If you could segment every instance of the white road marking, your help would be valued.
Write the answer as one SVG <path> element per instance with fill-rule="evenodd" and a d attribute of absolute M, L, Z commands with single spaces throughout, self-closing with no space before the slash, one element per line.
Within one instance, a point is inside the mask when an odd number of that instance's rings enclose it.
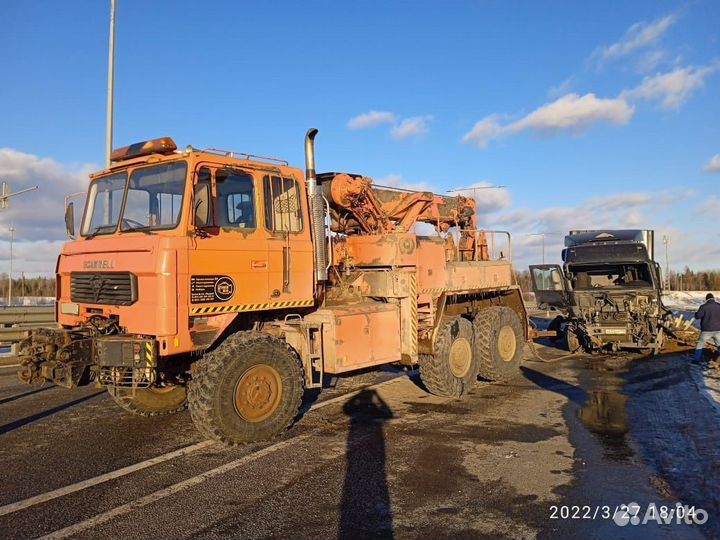
<path fill-rule="evenodd" d="M 17 363 L 19 364 L 14 364 L 4 365 L 0 366 L 0 369 L 7 368 L 13 368 L 20 367 L 21 364 Z"/>
<path fill-rule="evenodd" d="M 0 507 L 0 516 L 16 512 L 97 485 L 132 473 L 175 458 L 184 456 L 213 444 L 216 441 L 207 440 L 138 463 L 79 482 Z M 311 407 L 306 414 L 310 412 L 347 399 L 367 389 L 381 387 L 406 379 L 402 375 L 392 379 L 323 401 Z M 300 440 L 296 437 L 284 442 Z M 257 455 L 250 453 L 247 457 Z"/>
<path fill-rule="evenodd" d="M 316 435 L 316 430 L 272 445 L 223 465 L 140 498 L 88 519 L 50 533 L 37 540 L 58 540 L 74 536 L 81 532 L 99 525 L 119 516 L 126 514 L 169 496 L 194 486 L 281 449 Z"/>
<path fill-rule="evenodd" d="M 205 440 L 199 443 L 182 448 L 108 473 L 38 495 L 13 503 L 0 507 L 0 516 L 6 515 L 60 497 L 106 482 L 166 461 L 189 454 L 198 450 L 214 444 L 214 441 Z"/>
<path fill-rule="evenodd" d="M 276 451 L 314 436 L 320 430 L 313 431 L 279 442 L 220 466 L 125 504 L 85 520 L 50 533 L 36 540 L 59 540 L 74 536 L 83 531 L 93 528 L 117 517 L 124 515 L 169 496 L 197 485 L 222 474 L 263 457 Z M 404 380 L 405 377 L 400 376 L 390 380 L 363 388 L 325 401 L 311 408 L 310 410 L 321 408 L 346 399 L 370 388 L 378 388 Z"/>

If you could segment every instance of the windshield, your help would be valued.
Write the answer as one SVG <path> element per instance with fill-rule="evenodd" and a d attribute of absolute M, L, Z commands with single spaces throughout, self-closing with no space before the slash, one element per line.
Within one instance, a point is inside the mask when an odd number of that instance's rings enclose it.
<path fill-rule="evenodd" d="M 125 172 L 115 174 L 94 181 L 91 185 L 81 235 L 88 236 L 112 233 L 116 231 L 120 222 L 120 231 L 169 229 L 177 226 L 180 220 L 187 167 L 184 161 L 175 162 L 137 169 L 131 173 L 129 181 Z M 123 197 L 125 197 L 124 209 L 120 220 Z"/>
<path fill-rule="evenodd" d="M 638 264 L 607 264 L 585 265 L 570 265 L 569 270 L 572 281 L 573 289 L 577 290 L 597 288 L 636 287 L 634 288 L 652 287 L 652 278 L 649 266 L 643 263 Z"/>
<path fill-rule="evenodd" d="M 81 234 L 86 235 L 108 233 L 113 232 L 117 226 L 127 177 L 126 173 L 122 172 L 96 180 L 91 185 L 88 196 L 84 222 L 82 227 Z"/>
<path fill-rule="evenodd" d="M 135 170 L 131 175 L 120 230 L 125 231 L 140 229 L 155 229 L 172 228 L 178 225 L 182 205 L 186 171 L 186 163 L 181 161 Z"/>

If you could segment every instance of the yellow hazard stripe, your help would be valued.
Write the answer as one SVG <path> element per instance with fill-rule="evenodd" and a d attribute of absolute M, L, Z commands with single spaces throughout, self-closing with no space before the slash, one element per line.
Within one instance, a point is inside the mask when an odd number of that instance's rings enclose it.
<path fill-rule="evenodd" d="M 304 300 L 302 301 L 294 301 L 276 302 L 249 304 L 221 306 L 207 307 L 194 307 L 190 309 L 190 315 L 196 315 L 230 313 L 268 310 L 275 309 L 301 307 L 306 307 L 314 305 L 314 300 Z"/>
<path fill-rule="evenodd" d="M 154 347 L 152 342 L 146 342 L 145 347 L 145 351 L 146 361 L 149 363 L 147 364 L 151 366 L 153 365 Z"/>
<path fill-rule="evenodd" d="M 441 288 L 429 288 L 421 289 L 419 290 L 420 294 L 424 294 L 441 293 L 449 290 L 451 289 L 443 287 Z"/>

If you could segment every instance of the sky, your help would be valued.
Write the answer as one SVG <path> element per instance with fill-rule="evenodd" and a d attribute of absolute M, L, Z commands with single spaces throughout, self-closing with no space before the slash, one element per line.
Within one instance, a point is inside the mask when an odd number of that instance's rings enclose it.
<path fill-rule="evenodd" d="M 624 2 L 343 1 L 269 2 L 117 0 L 114 147 L 162 136 L 172 136 L 179 146 L 216 147 L 280 157 L 303 168 L 303 136 L 309 126 L 320 129 L 317 139 L 317 170 L 362 173 L 380 183 L 439 192 L 473 186 L 506 186 L 476 191 L 480 227 L 511 231 L 517 268 L 542 262 L 542 232 L 545 236 L 545 261 L 558 263 L 564 235 L 569 229 L 608 228 L 653 228 L 659 240 L 667 235 L 670 268 L 720 269 L 720 98 L 720 3 L 712 0 Z M 0 273 L 8 270 L 10 227 L 14 226 L 14 269 L 29 274 L 51 274 L 65 235 L 63 209 L 65 195 L 86 189 L 89 172 L 100 169 L 104 160 L 109 0 L 4 0 L 0 24 L 0 50 L 3 60 L 0 84 L 0 177 L 15 191 L 38 184 L 38 191 L 10 199 L 10 209 L 0 210 Z M 659 261 L 665 263 L 662 242 L 658 240 Z"/>

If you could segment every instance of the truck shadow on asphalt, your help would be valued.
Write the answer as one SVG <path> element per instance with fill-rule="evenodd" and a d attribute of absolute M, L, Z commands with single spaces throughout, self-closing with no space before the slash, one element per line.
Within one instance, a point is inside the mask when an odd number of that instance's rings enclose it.
<path fill-rule="evenodd" d="M 106 393 L 104 389 L 100 391 L 90 394 L 66 403 L 61 404 L 51 408 L 0 426 L 0 435 L 4 434 L 57 413 Z"/>
<path fill-rule="evenodd" d="M 344 404 L 343 410 L 350 419 L 350 426 L 346 447 L 346 470 L 341 499 L 340 515 L 337 539 L 350 540 L 364 538 L 374 538 L 393 539 L 393 519 L 386 470 L 386 460 L 384 424 L 393 417 L 393 412 L 374 389 L 364 389 Z"/>
<path fill-rule="evenodd" d="M 0 399 L 0 405 L 7 403 L 26 397 L 49 390 L 55 388 L 55 385 L 46 386 L 18 394 L 4 398 Z"/>

